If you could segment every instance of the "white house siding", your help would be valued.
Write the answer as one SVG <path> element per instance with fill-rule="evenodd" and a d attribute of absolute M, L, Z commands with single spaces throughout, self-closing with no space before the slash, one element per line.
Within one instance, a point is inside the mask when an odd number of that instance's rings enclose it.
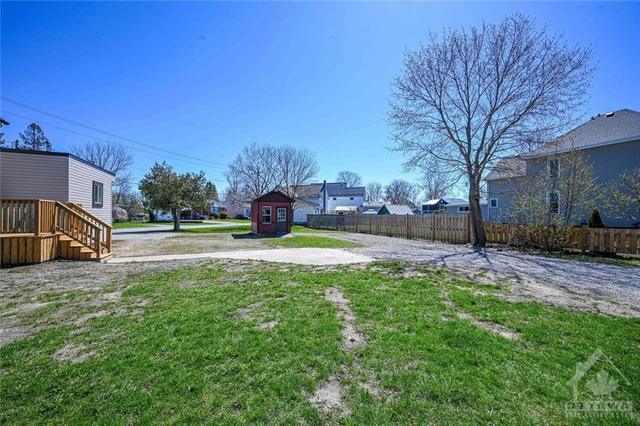
<path fill-rule="evenodd" d="M 318 214 L 320 209 L 308 207 L 303 207 L 305 208 L 298 208 L 294 209 L 294 214 L 293 219 L 294 223 L 307 223 L 307 215 L 312 214 Z"/>
<path fill-rule="evenodd" d="M 361 207 L 364 202 L 364 196 L 338 196 L 334 197 L 328 196 L 327 199 L 327 212 L 331 214 L 335 213 L 335 208 L 338 206 L 350 206 Z"/>
<path fill-rule="evenodd" d="M 69 193 L 69 201 L 82 205 L 83 208 L 95 216 L 110 224 L 112 223 L 112 185 L 115 180 L 114 176 L 106 172 L 89 165 L 72 157 L 69 157 L 69 177 L 68 181 Z M 102 208 L 92 208 L 93 181 L 101 182 L 103 185 L 103 204 Z"/>
<path fill-rule="evenodd" d="M 56 200 L 67 203 L 68 197 L 68 188 L 69 174 L 68 163 L 69 157 L 60 155 L 24 153 L 0 151 L 0 198 L 7 199 L 41 199 Z"/>

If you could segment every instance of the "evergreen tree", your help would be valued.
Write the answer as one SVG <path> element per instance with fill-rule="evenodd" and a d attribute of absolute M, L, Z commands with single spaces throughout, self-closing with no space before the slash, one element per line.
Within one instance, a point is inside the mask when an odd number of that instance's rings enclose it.
<path fill-rule="evenodd" d="M 605 226 L 600 215 L 598 210 L 594 209 L 588 221 L 588 226 L 591 228 L 604 228 Z"/>
<path fill-rule="evenodd" d="M 31 123 L 23 133 L 20 133 L 18 140 L 17 149 L 43 151 L 52 151 L 52 145 L 48 138 L 45 135 L 41 127 L 35 123 Z"/>

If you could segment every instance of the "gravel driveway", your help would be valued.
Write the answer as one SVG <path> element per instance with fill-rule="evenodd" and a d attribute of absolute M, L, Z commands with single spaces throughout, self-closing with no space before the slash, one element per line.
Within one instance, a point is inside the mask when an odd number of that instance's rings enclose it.
<path fill-rule="evenodd" d="M 532 255 L 509 249 L 489 248 L 482 250 L 475 250 L 472 246 L 435 243 L 363 234 L 346 233 L 335 236 L 364 244 L 364 248 L 352 249 L 358 253 L 377 259 L 394 259 L 440 266 L 460 271 L 469 276 L 481 273 L 477 279 L 485 279 L 489 282 L 503 282 L 508 283 L 514 298 L 533 299 L 556 305 L 585 308 L 605 313 L 640 316 L 640 268 L 619 266 Z"/>

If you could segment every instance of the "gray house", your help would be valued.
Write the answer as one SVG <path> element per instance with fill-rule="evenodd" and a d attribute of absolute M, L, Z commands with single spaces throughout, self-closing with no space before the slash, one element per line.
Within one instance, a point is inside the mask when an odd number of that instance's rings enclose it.
<path fill-rule="evenodd" d="M 115 182 L 115 175 L 71 154 L 59 152 L 31 151 L 0 148 L 0 199 L 34 199 L 55 200 L 65 203 L 72 202 L 80 205 L 87 211 L 108 224 L 112 224 L 112 186 Z"/>
<path fill-rule="evenodd" d="M 558 156 L 578 150 L 590 165 L 599 184 L 605 185 L 618 179 L 622 172 L 640 168 L 640 112 L 627 109 L 624 109 L 596 116 L 553 141 L 543 145 L 531 153 L 505 158 L 499 162 L 487 176 L 488 210 L 486 217 L 490 221 L 507 222 L 514 197 L 526 179 L 539 173 L 559 173 Z M 625 218 L 616 212 L 608 212 L 605 206 L 599 206 L 599 210 L 607 227 L 630 227 L 638 225 L 631 219 Z M 546 194 L 548 208 L 557 209 L 561 201 L 558 192 Z M 575 225 L 586 223 L 591 211 L 579 212 Z"/>

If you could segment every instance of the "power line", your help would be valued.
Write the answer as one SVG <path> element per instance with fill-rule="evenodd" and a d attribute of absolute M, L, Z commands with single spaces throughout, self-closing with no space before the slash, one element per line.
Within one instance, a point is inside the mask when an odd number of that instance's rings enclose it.
<path fill-rule="evenodd" d="M 126 137 L 121 136 L 114 133 L 91 126 L 58 115 L 11 99 L 4 96 L 0 96 L 5 101 L 13 104 L 33 111 L 42 114 L 52 117 L 58 120 L 66 122 L 99 133 L 136 144 L 142 146 L 167 153 L 214 165 L 226 167 L 226 164 L 213 162 L 166 149 L 157 147 L 150 144 Z"/>
<path fill-rule="evenodd" d="M 109 140 L 105 139 L 84 133 L 69 129 L 50 123 L 12 112 L 5 110 L 4 109 L 4 113 L 25 119 L 43 124 L 47 126 L 55 128 L 89 138 L 106 142 L 112 142 Z M 199 163 L 195 161 L 204 161 L 202 160 L 189 160 L 178 158 L 172 157 L 168 157 L 170 159 L 187 163 L 193 164 L 201 167 L 216 168 L 224 168 L 223 166 L 219 166 Z M 149 154 L 157 155 L 157 153 L 150 151 L 145 150 L 127 145 L 127 147 L 133 150 Z M 167 156 L 167 154 L 162 154 L 163 156 Z"/>

